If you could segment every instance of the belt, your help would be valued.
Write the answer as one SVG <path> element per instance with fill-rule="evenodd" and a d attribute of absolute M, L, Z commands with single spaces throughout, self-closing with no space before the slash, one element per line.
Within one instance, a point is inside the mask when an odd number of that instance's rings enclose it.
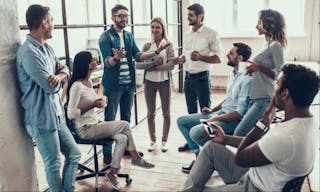
<path fill-rule="evenodd" d="M 195 73 L 193 74 L 186 71 L 186 78 L 199 78 L 205 76 L 209 76 L 209 71 L 205 71 L 197 73 Z"/>

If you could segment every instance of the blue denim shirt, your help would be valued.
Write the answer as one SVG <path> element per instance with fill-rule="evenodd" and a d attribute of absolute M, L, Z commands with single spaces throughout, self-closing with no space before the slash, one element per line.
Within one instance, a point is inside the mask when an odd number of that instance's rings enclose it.
<path fill-rule="evenodd" d="M 225 114 L 226 113 L 233 111 L 237 111 L 242 117 L 247 111 L 249 106 L 252 101 L 249 98 L 252 85 L 252 77 L 248 75 L 245 75 L 236 71 L 231 71 L 228 77 L 227 88 L 227 96 L 225 101 L 222 105 L 221 112 L 222 110 Z"/>
<path fill-rule="evenodd" d="M 119 61 L 115 66 L 111 66 L 108 62 L 108 59 L 113 56 L 112 48 L 120 49 L 120 38 L 117 32 L 113 26 L 109 30 L 105 31 L 99 38 L 99 45 L 101 53 L 103 58 L 104 64 L 104 73 L 102 78 L 102 82 L 104 89 L 108 91 L 113 90 L 117 90 L 119 86 L 119 74 L 120 66 Z M 137 61 L 141 61 L 140 58 L 141 53 L 139 49 L 136 44 L 134 37 L 130 32 L 123 30 L 124 41 L 126 53 L 126 56 L 128 63 L 131 79 L 131 87 L 135 87 L 135 67 L 133 61 L 133 57 Z"/>
<path fill-rule="evenodd" d="M 61 122 L 56 115 L 56 110 L 52 97 L 53 94 L 57 94 L 61 87 L 62 86 L 52 87 L 49 85 L 48 76 L 56 74 L 56 64 L 58 60 L 52 48 L 46 42 L 43 46 L 35 39 L 31 36 L 27 34 L 27 38 L 23 45 L 19 49 L 17 55 L 17 70 L 19 83 L 22 94 L 21 100 L 21 104 L 24 110 L 24 119 L 25 125 L 30 125 L 37 128 L 47 130 L 56 130 L 60 126 Z M 65 66 L 58 72 L 69 74 L 69 70 L 67 66 Z"/>

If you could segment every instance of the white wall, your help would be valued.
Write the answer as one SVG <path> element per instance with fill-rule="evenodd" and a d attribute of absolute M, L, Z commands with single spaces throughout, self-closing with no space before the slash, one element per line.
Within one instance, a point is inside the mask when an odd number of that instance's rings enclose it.
<path fill-rule="evenodd" d="M 319 5 L 320 0 L 306 0 L 305 11 L 305 35 L 300 37 L 288 37 L 288 46 L 286 49 L 286 60 L 290 61 L 294 60 L 294 56 L 298 61 L 313 61 L 320 62 L 319 43 Z M 258 52 L 264 42 L 263 37 L 245 37 L 247 38 L 240 37 L 228 38 L 221 38 L 223 50 L 223 56 L 224 56 L 222 65 L 217 65 L 213 66 L 212 70 L 212 74 L 216 76 L 224 76 L 228 74 L 229 68 L 224 65 L 226 60 L 225 56 L 229 51 L 232 46 L 232 42 L 242 42 L 246 43 L 252 47 L 253 54 L 251 55 L 254 56 Z M 187 8 L 189 5 L 189 1 L 182 1 L 183 5 L 183 11 L 182 15 L 183 21 L 183 32 L 189 29 L 187 18 Z"/>
<path fill-rule="evenodd" d="M 1 124 L 0 129 L 0 152 L 1 156 L 0 161 L 0 191 L 34 191 L 38 190 L 37 185 L 37 181 L 35 169 L 33 145 L 31 138 L 27 134 L 21 122 L 21 113 L 19 101 L 20 95 L 18 91 L 15 60 L 16 52 L 20 41 L 19 36 L 18 17 L 17 19 L 16 1 L 8 0 L 0 0 L 0 65 L 0 96 L 1 100 L 0 105 L 0 120 Z"/>

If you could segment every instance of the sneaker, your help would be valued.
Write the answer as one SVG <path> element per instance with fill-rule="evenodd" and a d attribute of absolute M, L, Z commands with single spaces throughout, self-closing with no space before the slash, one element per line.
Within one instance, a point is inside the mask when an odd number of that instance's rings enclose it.
<path fill-rule="evenodd" d="M 131 160 L 131 164 L 137 166 L 144 168 L 151 168 L 155 167 L 155 165 L 151 163 L 150 163 L 145 160 L 141 158 L 137 158 L 139 159 L 133 159 Z"/>
<path fill-rule="evenodd" d="M 161 148 L 162 152 L 166 152 L 168 149 L 168 145 L 166 141 L 162 141 L 162 147 Z"/>
<path fill-rule="evenodd" d="M 190 149 L 187 143 L 182 146 L 178 148 L 179 153 L 180 152 L 189 151 Z"/>
<path fill-rule="evenodd" d="M 156 149 L 156 144 L 153 140 L 148 147 L 148 151 L 150 152 L 154 151 L 155 147 Z"/>
<path fill-rule="evenodd" d="M 119 184 L 118 181 L 118 176 L 115 174 L 109 172 L 109 173 L 106 174 L 105 177 L 107 181 L 111 184 L 112 188 L 116 191 L 120 191 L 120 187 L 117 185 Z"/>
<path fill-rule="evenodd" d="M 195 160 L 193 160 L 190 164 L 184 165 L 182 167 L 182 172 L 188 174 L 189 174 L 195 162 Z"/>

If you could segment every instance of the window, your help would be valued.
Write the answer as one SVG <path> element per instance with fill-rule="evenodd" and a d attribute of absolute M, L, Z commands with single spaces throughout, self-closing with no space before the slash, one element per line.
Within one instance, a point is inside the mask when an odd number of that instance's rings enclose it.
<path fill-rule="evenodd" d="M 235 0 L 195 0 L 192 2 L 202 4 L 205 8 L 205 18 L 204 22 L 209 26 L 218 31 L 222 37 L 235 36 L 255 36 L 257 35 L 255 27 L 258 19 L 258 12 L 263 9 L 267 9 L 269 8 L 277 10 L 283 14 L 285 18 L 287 27 L 287 31 L 289 36 L 296 36 L 303 35 L 304 31 L 304 10 L 305 0 Z"/>

